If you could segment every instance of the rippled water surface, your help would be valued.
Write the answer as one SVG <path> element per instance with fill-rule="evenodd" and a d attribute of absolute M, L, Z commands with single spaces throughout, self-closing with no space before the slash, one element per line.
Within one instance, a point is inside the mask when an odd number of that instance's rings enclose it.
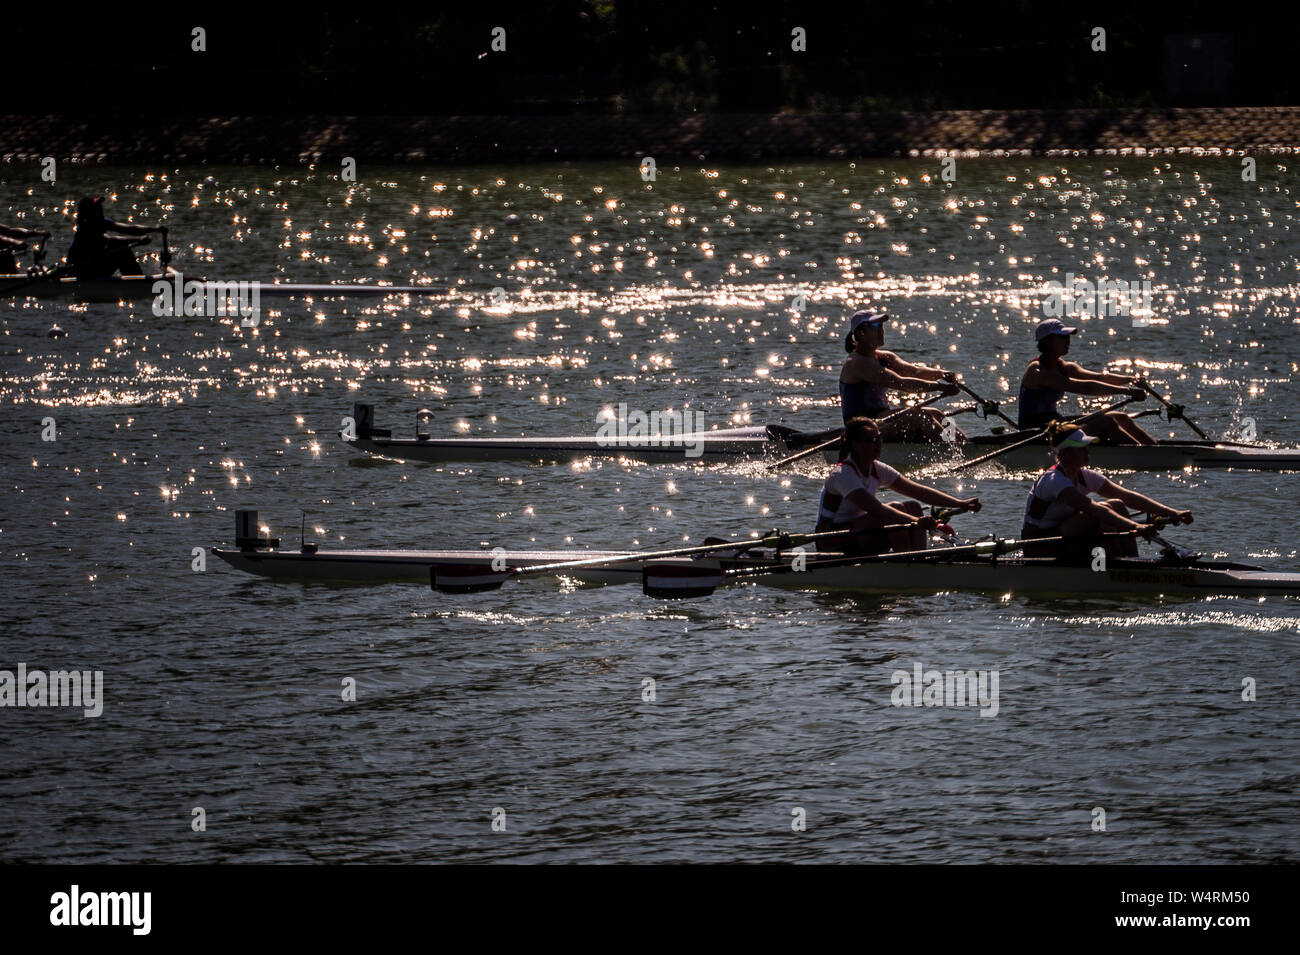
<path fill-rule="evenodd" d="M 810 429 L 831 426 L 847 313 L 872 301 L 889 307 L 888 347 L 959 371 L 979 393 L 1014 399 L 1047 282 L 1067 275 L 1152 283 L 1152 321 L 1083 316 L 1072 356 L 1092 367 L 1144 373 L 1209 433 L 1300 445 L 1296 383 L 1300 232 L 1293 170 L 1266 160 L 1247 183 L 1236 159 L 961 160 L 953 183 L 926 162 L 662 169 L 653 184 L 621 165 L 366 169 L 354 185 L 325 169 L 77 167 L 49 186 L 18 165 L 0 168 L 5 222 L 50 229 L 65 249 L 76 195 L 105 193 L 113 216 L 166 225 L 186 275 L 305 282 L 431 282 L 440 292 L 419 300 L 277 300 L 256 331 L 223 319 L 153 317 L 150 305 L 0 299 L 3 430 L 0 537 L 8 584 L 0 618 L 0 668 L 103 670 L 105 711 L 1 708 L 0 856 L 11 861 L 943 861 L 1176 862 L 1299 861 L 1296 600 L 1196 601 L 819 595 L 743 586 L 692 602 L 657 603 L 631 588 L 575 589 L 537 581 L 458 598 L 417 586 L 312 587 L 247 577 L 214 560 L 194 573 L 192 551 L 231 540 L 236 507 L 256 507 L 274 534 L 296 542 L 300 521 L 327 547 L 656 546 L 812 524 L 821 478 L 813 467 L 772 476 L 757 465 L 462 464 L 428 467 L 354 459 L 335 434 L 354 400 L 374 403 L 380 424 L 407 435 L 423 406 L 443 434 L 591 434 L 604 407 L 699 412 L 707 428 L 775 422 Z M 1273 569 L 1296 569 L 1296 473 L 1201 472 L 1121 474 L 1124 484 L 1197 514 L 1178 542 Z M 997 670 L 1000 710 L 890 706 L 892 672 L 923 668 Z M 986 503 L 959 531 L 1014 535 L 1032 473 L 990 468 L 934 482 Z M 1190 432 L 1152 416 L 1142 422 L 1162 437 Z M 42 419 L 55 418 L 58 441 L 42 442 Z M 355 679 L 357 702 L 341 701 L 343 680 Z"/>

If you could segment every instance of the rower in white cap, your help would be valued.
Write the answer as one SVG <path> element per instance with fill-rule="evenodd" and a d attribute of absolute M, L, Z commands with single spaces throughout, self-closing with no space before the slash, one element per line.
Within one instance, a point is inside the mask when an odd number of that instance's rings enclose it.
<path fill-rule="evenodd" d="M 1059 319 L 1051 318 L 1039 323 L 1035 332 L 1040 355 L 1029 363 L 1020 385 L 1018 425 L 1021 429 L 1041 428 L 1060 417 L 1056 406 L 1066 392 L 1087 396 L 1126 395 L 1141 400 L 1148 397 L 1138 377 L 1089 371 L 1076 363 L 1062 360 L 1070 348 L 1070 338 L 1080 330 L 1066 325 Z M 1155 445 L 1157 441 L 1124 412 L 1116 410 L 1087 420 L 1087 427 L 1096 437 L 1115 444 Z"/>
<path fill-rule="evenodd" d="M 884 311 L 862 310 L 852 315 L 846 343 L 847 357 L 841 371 L 839 389 L 844 422 L 860 416 L 876 419 L 884 418 L 892 412 L 887 395 L 890 390 L 911 394 L 939 393 L 945 396 L 957 395 L 957 374 L 942 369 L 904 361 L 895 354 L 882 348 L 884 339 L 883 324 L 890 319 Z M 882 436 L 886 442 L 909 441 L 936 441 L 942 439 L 944 414 L 936 409 L 918 407 L 880 424 Z M 965 441 L 965 435 L 958 430 L 954 436 L 957 441 Z"/>
<path fill-rule="evenodd" d="M 1101 534 L 1107 530 L 1132 531 L 1148 539 L 1159 533 L 1157 524 L 1137 522 L 1129 517 L 1130 511 L 1155 516 L 1165 516 L 1177 523 L 1192 523 L 1191 511 L 1171 508 L 1136 492 L 1126 489 L 1089 467 L 1089 445 L 1097 440 L 1076 426 L 1066 426 L 1057 432 L 1054 444 L 1057 463 L 1038 477 L 1027 499 L 1021 538 L 1026 539 L 1062 536 L 1078 540 L 1074 546 L 1058 549 L 1057 545 L 1027 545 L 1024 552 L 1028 556 L 1057 556 L 1060 551 L 1086 553 L 1102 541 Z M 1104 542 L 1108 556 L 1137 556 L 1136 538 L 1128 537 Z M 1099 502 L 1090 499 L 1089 494 L 1103 494 L 1107 499 Z"/>

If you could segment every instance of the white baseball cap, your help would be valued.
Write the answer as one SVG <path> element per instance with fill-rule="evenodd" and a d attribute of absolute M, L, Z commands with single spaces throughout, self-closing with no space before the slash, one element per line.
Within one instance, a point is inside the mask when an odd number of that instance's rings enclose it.
<path fill-rule="evenodd" d="M 1059 452 L 1065 449 L 1086 447 L 1099 439 L 1097 437 L 1090 436 L 1079 427 L 1075 427 L 1068 430 L 1054 447 L 1054 451 Z"/>
<path fill-rule="evenodd" d="M 879 325 L 888 320 L 888 315 L 884 311 L 862 310 L 853 314 L 850 321 L 850 331 L 853 332 L 859 327 L 865 324 L 870 324 Z"/>
<path fill-rule="evenodd" d="M 1065 326 L 1061 319 L 1051 318 L 1040 322 L 1036 329 L 1036 340 L 1041 341 L 1052 335 L 1073 335 L 1080 330 L 1076 327 Z"/>

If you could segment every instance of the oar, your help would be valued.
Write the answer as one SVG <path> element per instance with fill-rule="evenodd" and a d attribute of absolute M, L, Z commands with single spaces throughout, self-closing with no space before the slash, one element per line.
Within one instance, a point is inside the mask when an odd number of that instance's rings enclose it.
<path fill-rule="evenodd" d="M 1018 540 L 1004 539 L 950 547 L 824 559 L 803 563 L 797 570 L 794 562 L 750 568 L 724 570 L 683 563 L 648 564 L 643 570 L 643 592 L 649 596 L 662 598 L 710 596 L 722 583 L 730 580 L 781 574 L 796 574 L 831 568 L 897 561 L 920 561 L 968 556 L 975 557 L 994 557 L 1019 550 L 1028 544 L 1052 544 L 1065 542 L 1071 538 L 1059 536 Z M 1111 539 L 1133 536 L 1135 531 L 1103 533 L 1102 538 Z"/>
<path fill-rule="evenodd" d="M 1156 392 L 1145 380 L 1141 378 L 1140 387 L 1158 401 L 1166 408 L 1171 422 L 1176 419 L 1182 419 L 1202 440 L 1210 440 L 1205 432 L 1200 429 L 1198 425 L 1185 415 L 1183 406 L 1171 402 L 1165 397 Z"/>
<path fill-rule="evenodd" d="M 887 532 L 909 528 L 911 523 L 858 530 L 847 529 L 809 534 L 772 533 L 764 537 L 745 541 L 731 541 L 653 552 L 626 552 L 600 557 L 506 569 L 498 571 L 471 564 L 446 564 L 431 566 L 431 588 L 446 593 L 468 593 L 499 589 L 506 581 L 518 577 L 563 574 L 566 570 L 595 568 L 633 561 L 648 561 L 670 558 L 691 557 L 731 550 L 741 553 L 762 545 L 788 546 L 795 540 L 814 541 L 882 531 Z"/>
<path fill-rule="evenodd" d="M 825 442 L 787 457 L 767 466 L 768 471 L 777 470 L 784 466 L 814 455 L 835 445 L 842 439 L 845 429 L 840 429 L 835 437 Z M 937 395 L 916 405 L 911 405 L 889 414 L 878 420 L 877 424 L 883 424 L 898 416 L 917 408 L 925 407 L 943 399 L 945 395 Z"/>
<path fill-rule="evenodd" d="M 1030 437 L 1012 443 L 992 452 L 949 467 L 946 473 L 952 473 L 984 463 L 1006 454 L 1013 450 L 1038 441 L 1050 432 L 1057 422 L 1051 422 L 1041 430 Z M 1138 399 L 1131 396 L 1121 401 L 1094 412 L 1072 418 L 1063 423 L 1078 423 L 1089 419 L 1118 409 Z"/>
<path fill-rule="evenodd" d="M 991 413 L 1001 418 L 1013 427 L 1018 429 L 1018 424 L 1002 412 L 998 402 L 984 399 L 961 381 L 957 381 L 956 386 L 978 403 L 978 407 L 983 413 L 985 420 Z"/>

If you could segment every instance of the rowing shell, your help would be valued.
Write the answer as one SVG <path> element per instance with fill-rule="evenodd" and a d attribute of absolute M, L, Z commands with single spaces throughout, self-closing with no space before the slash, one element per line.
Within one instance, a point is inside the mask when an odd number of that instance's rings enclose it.
<path fill-rule="evenodd" d="M 786 446 L 766 429 L 750 427 L 653 438 L 600 438 L 593 436 L 542 438 L 426 438 L 396 439 L 371 435 L 344 442 L 355 450 L 401 460 L 426 463 L 511 460 L 560 463 L 592 457 L 622 457 L 651 462 L 733 461 L 759 457 Z"/>
<path fill-rule="evenodd" d="M 213 553 L 236 569 L 273 579 L 334 584 L 416 583 L 429 586 L 433 567 L 465 566 L 491 570 L 495 556 L 489 551 L 349 550 L 290 551 L 275 549 L 232 549 L 214 548 Z M 615 559 L 625 552 L 596 550 L 532 551 L 506 551 L 505 566 L 526 567 L 571 560 L 596 558 Z M 615 584 L 639 581 L 643 564 L 635 559 L 606 566 L 586 568 L 569 575 L 589 584 Z"/>
<path fill-rule="evenodd" d="M 1017 558 L 872 562 L 794 572 L 790 554 L 779 556 L 768 550 L 756 550 L 743 557 L 719 555 L 706 563 L 721 570 L 778 571 L 754 576 L 753 580 L 782 589 L 896 594 L 965 591 L 996 594 L 1129 595 L 1180 597 L 1243 596 L 1300 596 L 1300 573 L 1272 572 L 1241 564 L 1218 562 L 1169 563 L 1160 558 L 1111 559 L 1106 571 L 1063 565 L 1049 558 Z M 492 569 L 494 559 L 503 567 L 518 568 L 597 558 L 611 560 L 607 565 L 571 568 L 557 575 L 596 585 L 640 583 L 648 562 L 626 552 L 573 550 L 511 551 L 317 550 L 243 549 L 215 548 L 214 554 L 236 569 L 276 580 L 333 584 L 416 583 L 429 586 L 433 567 Z M 656 561 L 653 566 L 660 571 L 673 566 L 698 566 L 698 561 Z M 836 558 L 835 553 L 808 555 L 810 569 L 820 560 Z"/>
<path fill-rule="evenodd" d="M 593 435 L 549 438 L 511 437 L 481 438 L 394 438 L 368 433 L 344 442 L 356 451 L 404 461 L 435 464 L 458 461 L 492 461 L 513 460 L 540 463 L 563 463 L 593 457 L 617 457 L 656 463 L 708 463 L 762 458 L 793 453 L 833 438 L 838 431 L 798 432 L 780 425 L 722 430 L 660 438 L 599 438 Z M 1189 468 L 1236 468 L 1248 470 L 1300 470 L 1300 448 L 1271 448 L 1266 446 L 1225 444 L 1208 441 L 1162 441 L 1154 446 L 1118 446 L 1095 444 L 1090 447 L 1092 467 L 1115 470 L 1183 470 Z M 980 435 L 962 444 L 893 443 L 885 445 L 881 459 L 904 471 L 972 459 L 1033 435 L 1033 430 L 1000 435 Z M 1004 468 L 1041 470 L 1054 462 L 1046 442 L 1017 448 L 996 459 Z M 825 452 L 825 460 L 834 463 L 837 454 L 833 447 Z"/>
<path fill-rule="evenodd" d="M 872 563 L 811 570 L 805 573 L 777 573 L 756 578 L 763 583 L 787 589 L 881 593 L 939 593 L 947 591 L 964 591 L 991 594 L 1134 595 L 1186 598 L 1220 596 L 1300 596 L 1300 573 L 1270 572 L 1245 565 L 1222 562 L 1169 563 L 1159 558 L 1136 558 L 1109 561 L 1107 571 L 1063 565 L 1050 558 L 1006 558 L 995 560 L 970 560 Z"/>
<path fill-rule="evenodd" d="M 117 277 L 103 279 L 83 280 L 70 276 L 57 277 L 50 275 L 34 279 L 27 275 L 0 275 L 0 297 L 66 298 L 86 302 L 112 302 L 153 298 L 155 294 L 153 287 L 157 281 L 175 281 L 175 271 L 163 274 Z M 396 295 L 401 294 L 428 295 L 442 291 L 432 287 L 414 286 L 339 284 L 303 284 L 258 282 L 258 294 L 262 296 Z M 227 293 L 232 292 L 232 283 L 195 280 L 202 292 Z"/>

